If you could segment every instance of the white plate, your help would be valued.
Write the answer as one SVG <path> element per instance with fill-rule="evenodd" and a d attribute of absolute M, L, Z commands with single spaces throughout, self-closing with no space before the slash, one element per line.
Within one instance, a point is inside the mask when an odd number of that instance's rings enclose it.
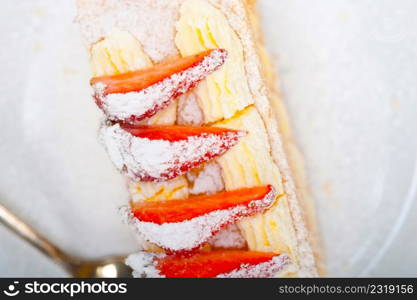
<path fill-rule="evenodd" d="M 417 262 L 415 233 L 417 210 L 416 198 L 417 118 L 416 56 L 417 50 L 416 22 L 413 13 L 417 8 L 415 1 L 379 1 L 377 8 L 372 1 L 324 1 L 264 0 L 261 5 L 268 46 L 277 60 L 283 93 L 291 114 L 296 136 L 305 155 L 312 192 L 316 200 L 327 257 L 329 274 L 340 276 L 391 275 L 417 275 Z M 0 200 L 62 247 L 75 254 L 92 257 L 133 251 L 136 247 L 131 236 L 118 218 L 116 207 L 125 203 L 127 195 L 121 178 L 116 172 L 95 137 L 101 115 L 90 98 L 88 60 L 80 40 L 77 27 L 73 22 L 75 12 L 72 1 L 19 1 L 7 0 L 2 2 L 0 34 L 5 42 L 0 59 L 2 67 L 0 92 L 2 107 L 0 157 Z M 63 276 L 59 270 L 4 229 L 0 227 L 0 276 Z"/>

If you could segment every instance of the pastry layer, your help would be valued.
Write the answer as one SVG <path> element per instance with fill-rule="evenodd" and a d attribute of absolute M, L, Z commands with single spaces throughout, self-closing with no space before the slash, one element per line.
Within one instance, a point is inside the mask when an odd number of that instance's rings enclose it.
<path fill-rule="evenodd" d="M 141 205 L 132 205 L 132 211 L 133 215 L 128 214 L 129 222 L 134 226 L 137 233 L 141 235 L 144 239 L 170 251 L 187 251 L 196 249 L 205 243 L 222 228 L 237 221 L 260 212 L 266 209 L 274 202 L 275 196 L 275 190 L 269 185 L 267 192 L 259 194 L 248 194 L 253 192 L 246 188 L 244 193 L 240 190 L 229 192 L 225 192 L 212 196 L 202 196 L 198 198 L 167 200 L 162 208 L 161 205 L 155 206 L 154 203 L 144 203 Z M 206 201 L 206 206 L 199 205 L 202 201 Z M 264 191 L 264 187 L 254 189 Z M 171 208 L 179 208 L 174 210 Z"/>
<path fill-rule="evenodd" d="M 304 159 L 302 154 L 293 138 L 290 121 L 282 96 L 278 88 L 279 84 L 277 75 L 272 61 L 264 45 L 261 27 L 259 17 L 256 6 L 256 0 L 247 0 L 247 11 L 257 48 L 258 55 L 261 63 L 261 69 L 268 91 L 268 95 L 275 118 L 277 119 L 283 145 L 295 184 L 296 197 L 303 211 L 303 215 L 308 232 L 307 237 L 314 255 L 316 265 L 319 275 L 325 276 L 325 264 L 323 251 L 320 239 L 314 202 L 309 191 L 307 179 L 305 172 Z"/>

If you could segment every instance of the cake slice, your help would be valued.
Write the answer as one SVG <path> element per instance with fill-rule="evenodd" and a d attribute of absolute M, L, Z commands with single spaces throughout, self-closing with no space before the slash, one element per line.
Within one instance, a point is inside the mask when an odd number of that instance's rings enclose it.
<path fill-rule="evenodd" d="M 278 93 L 274 86 L 274 75 L 262 42 L 254 1 L 243 0 L 78 0 L 78 20 L 85 43 L 89 50 L 93 64 L 93 77 L 138 72 L 152 65 L 162 64 L 167 61 L 177 60 L 209 51 L 224 49 L 227 53 L 227 60 L 182 95 L 175 114 L 170 106 L 177 105 L 175 101 L 150 118 L 145 117 L 139 124 L 172 124 L 179 122 L 196 126 L 222 128 L 246 133 L 237 143 L 218 155 L 213 162 L 219 168 L 211 168 L 211 177 L 218 179 L 225 191 L 271 185 L 277 193 L 269 208 L 239 221 L 238 226 L 241 235 L 246 241 L 248 248 L 241 250 L 248 254 L 253 252 L 274 253 L 288 259 L 293 267 L 282 272 L 257 274 L 258 277 L 284 276 L 318 276 L 322 269 L 320 251 L 314 216 L 314 209 L 306 187 L 301 160 L 290 133 L 287 116 Z M 204 180 L 195 180 L 194 173 L 204 174 L 205 165 L 200 165 L 197 170 L 185 169 L 186 175 L 160 182 L 143 182 L 146 178 L 129 179 L 135 191 L 132 201 L 163 201 L 174 198 L 165 195 L 165 191 L 181 191 L 185 200 L 193 190 L 208 196 L 211 192 L 210 186 L 204 186 Z M 146 252 L 161 251 L 147 241 L 141 246 Z M 136 255 L 129 257 L 129 263 L 147 269 L 145 265 L 134 262 Z M 109 39 L 113 42 L 98 48 L 95 46 Z M 127 173 L 122 164 L 121 173 Z M 136 275 L 143 272 L 135 268 Z M 210 245 L 204 249 L 210 252 Z M 107 51 L 108 47 L 117 51 Z M 145 156 L 137 159 L 147 160 Z"/>

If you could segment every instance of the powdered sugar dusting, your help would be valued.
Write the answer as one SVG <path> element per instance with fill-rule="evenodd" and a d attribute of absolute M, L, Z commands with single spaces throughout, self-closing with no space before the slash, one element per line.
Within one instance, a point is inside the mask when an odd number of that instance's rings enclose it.
<path fill-rule="evenodd" d="M 160 224 L 149 222 L 144 222 L 135 217 L 130 213 L 127 221 L 132 227 L 137 234 L 147 241 L 155 244 L 165 249 L 173 251 L 180 251 L 196 249 L 204 243 L 222 228 L 231 223 L 239 220 L 243 218 L 260 212 L 268 208 L 274 202 L 275 196 L 275 192 L 272 188 L 271 191 L 261 199 L 254 200 L 245 205 L 238 205 L 228 209 L 216 210 L 209 213 L 186 221 Z"/>
<path fill-rule="evenodd" d="M 172 142 L 164 140 L 152 140 L 145 138 L 136 137 L 121 128 L 119 124 L 109 126 L 103 125 L 100 132 L 101 139 L 106 148 L 111 159 L 119 171 L 134 179 L 138 179 L 144 181 L 158 181 L 171 179 L 179 175 L 184 173 L 193 167 L 199 164 L 209 160 L 221 154 L 238 143 L 239 138 L 245 134 L 242 132 L 225 132 L 221 134 L 208 134 L 204 133 L 198 136 L 192 136 L 184 140 Z"/>
<path fill-rule="evenodd" d="M 209 240 L 209 244 L 216 248 L 221 248 L 225 249 L 227 248 L 242 249 L 248 247 L 245 239 L 240 232 L 240 231 L 236 224 L 231 224 L 221 230 L 216 234 Z"/>
<path fill-rule="evenodd" d="M 204 166 L 202 170 L 195 176 L 191 173 L 187 173 L 187 179 L 192 182 L 192 187 L 188 190 L 192 194 L 213 194 L 224 190 L 224 183 L 221 174 L 221 169 L 219 165 L 215 162 L 210 162 Z"/>
<path fill-rule="evenodd" d="M 161 275 L 159 271 L 156 267 L 156 262 L 155 258 L 165 256 L 162 254 L 151 253 L 143 252 L 139 252 L 137 253 L 131 254 L 126 258 L 125 263 L 133 269 L 132 275 L 136 278 L 146 278 L 144 277 L 153 278 L 162 278 L 166 276 Z"/>
<path fill-rule="evenodd" d="M 197 126 L 203 124 L 203 114 L 202 110 L 199 105 L 196 98 L 197 97 L 192 91 L 179 97 L 177 118 L 178 116 L 178 124 L 184 125 Z"/>
<path fill-rule="evenodd" d="M 246 264 L 242 264 L 239 269 L 231 271 L 231 272 L 218 275 L 217 278 L 270 278 L 274 277 L 292 264 L 290 258 L 286 255 L 282 254 L 274 257 L 270 260 L 259 264 L 254 265 Z"/>
<path fill-rule="evenodd" d="M 209 74 L 221 66 L 227 58 L 227 52 L 222 49 L 215 49 L 209 54 L 199 63 L 192 67 L 178 73 L 172 75 L 159 82 L 140 91 L 129 92 L 125 93 L 117 93 L 105 94 L 106 86 L 103 82 L 98 82 L 92 86 L 94 91 L 94 96 L 98 101 L 100 107 L 110 120 L 132 122 L 139 121 L 152 116 L 157 112 L 167 106 L 178 96 L 186 92 Z"/>
<path fill-rule="evenodd" d="M 216 278 L 272 278 L 286 269 L 292 267 L 293 265 L 289 257 L 284 254 L 275 256 L 270 260 L 255 265 L 247 264 L 241 264 L 240 267 L 230 272 L 217 275 Z M 159 254 L 144 252 L 139 252 L 128 256 L 125 263 L 133 269 L 132 277 L 143 278 L 166 278 L 157 268 L 157 259 L 165 257 L 165 254 Z"/>
<path fill-rule="evenodd" d="M 154 62 L 160 61 L 169 56 L 176 55 L 177 51 L 173 39 L 175 32 L 174 23 L 178 16 L 178 9 L 179 5 L 183 0 L 95 0 L 77 0 L 78 12 L 77 20 L 81 27 L 81 31 L 85 42 L 88 47 L 115 28 L 128 31 L 134 35 L 142 44 L 145 52 L 149 55 Z"/>

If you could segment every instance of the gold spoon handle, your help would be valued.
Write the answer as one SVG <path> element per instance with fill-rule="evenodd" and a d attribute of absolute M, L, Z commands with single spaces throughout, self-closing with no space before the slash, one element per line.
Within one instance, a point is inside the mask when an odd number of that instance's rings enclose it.
<path fill-rule="evenodd" d="M 32 228 L 22 220 L 15 215 L 9 210 L 0 203 L 0 222 L 4 224 L 22 238 L 38 249 L 53 260 L 63 266 L 67 271 L 71 271 L 72 269 L 71 263 L 68 263 L 73 260 L 73 258 L 60 249 Z"/>

